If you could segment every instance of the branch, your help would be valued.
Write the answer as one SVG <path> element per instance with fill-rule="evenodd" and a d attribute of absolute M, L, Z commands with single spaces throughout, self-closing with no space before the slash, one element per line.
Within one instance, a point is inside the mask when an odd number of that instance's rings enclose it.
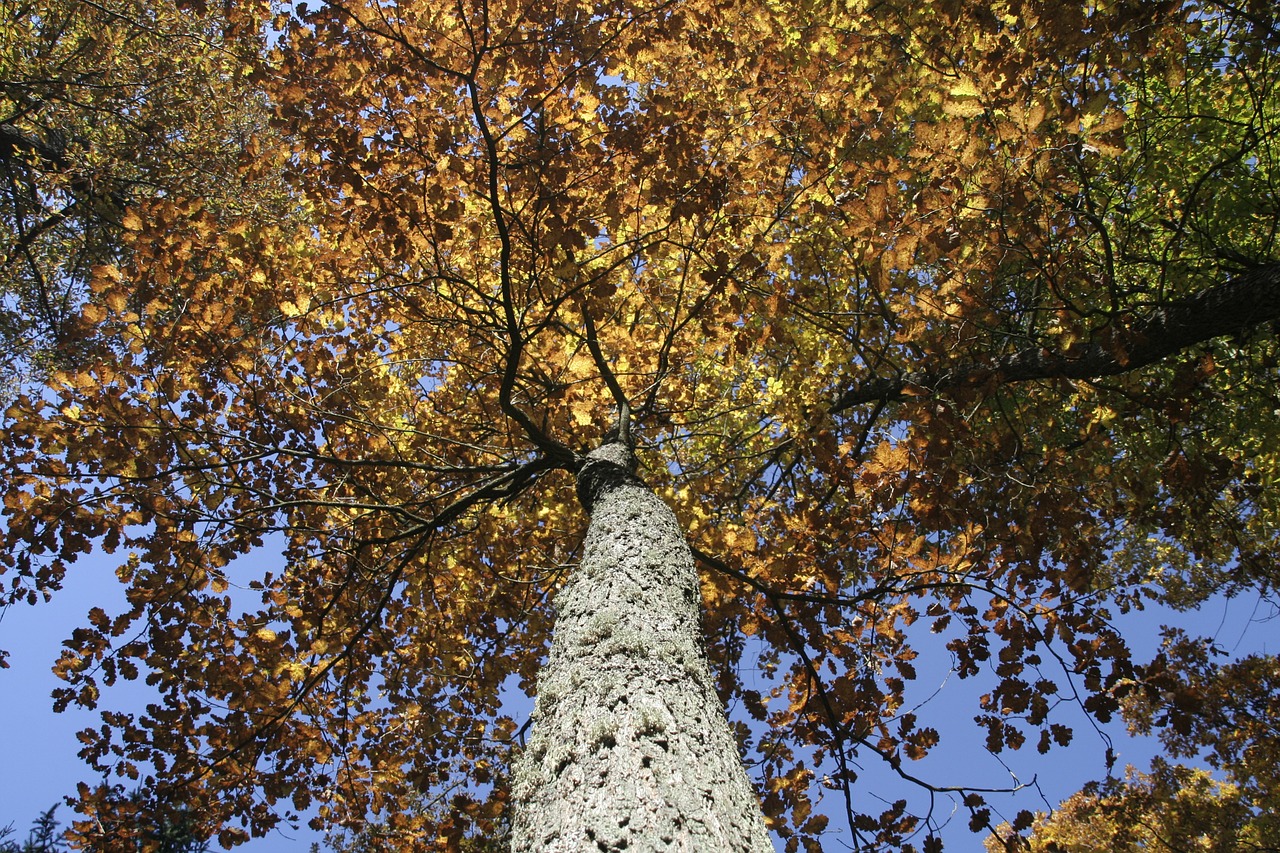
<path fill-rule="evenodd" d="M 8 122 L 0 122 L 0 163 L 9 164 L 24 154 L 33 157 L 38 167 L 44 170 L 60 171 L 68 166 L 67 156 L 68 138 L 63 134 L 51 131 L 46 139 L 22 131 Z"/>
<path fill-rule="evenodd" d="M 1126 328 L 1111 326 L 1098 330 L 1070 355 L 1033 346 L 986 364 L 963 364 L 949 370 L 905 373 L 895 377 L 875 378 L 844 391 L 830 409 L 832 415 L 861 404 L 900 400 L 909 396 L 930 395 L 952 388 L 979 385 L 992 380 L 1008 383 L 1046 379 L 1090 379 L 1112 376 L 1148 366 L 1194 345 L 1280 319 L 1280 264 L 1272 263 L 1248 271 L 1187 298 L 1170 303 L 1147 316 L 1132 319 Z"/>
<path fill-rule="evenodd" d="M 542 473 L 557 466 L 553 460 L 540 456 L 513 470 L 498 474 L 441 510 L 432 518 L 405 532 L 402 538 L 414 540 L 386 574 L 384 587 L 379 598 L 351 637 L 344 642 L 341 651 L 310 675 L 286 702 L 276 708 L 261 724 L 253 726 L 249 735 L 234 745 L 212 756 L 199 773 L 185 780 L 182 784 L 192 784 L 210 775 L 220 766 L 253 747 L 260 751 L 252 757 L 257 760 L 265 749 L 267 740 L 283 728 L 297 709 L 335 668 L 353 655 L 357 644 L 366 637 L 380 619 L 405 570 L 434 536 L 478 504 L 486 500 L 509 499 L 518 494 Z M 349 572 L 343 583 L 331 598 L 330 608 L 351 583 L 353 575 Z M 249 716 L 255 712 L 251 709 L 242 712 Z M 328 611 L 321 614 L 321 624 Z"/>
<path fill-rule="evenodd" d="M 581 308 L 584 321 L 585 335 L 585 342 L 601 376 L 620 411 L 626 408 L 629 412 L 629 407 L 627 398 L 608 362 L 600 346 L 597 331 L 588 305 L 584 299 Z"/>

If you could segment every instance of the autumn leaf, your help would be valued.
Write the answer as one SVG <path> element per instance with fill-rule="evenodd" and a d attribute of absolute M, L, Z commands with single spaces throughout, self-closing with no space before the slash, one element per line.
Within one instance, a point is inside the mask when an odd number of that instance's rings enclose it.
<path fill-rule="evenodd" d="M 0 38 L 2 291 L 3 603 L 38 602 L 75 583 L 85 554 L 118 554 L 125 605 L 91 610 L 58 659 L 58 707 L 102 705 L 110 716 L 80 737 L 88 773 L 137 775 L 145 808 L 84 785 L 74 835 L 83 848 L 179 791 L 202 836 L 237 844 L 313 808 L 318 827 L 362 826 L 395 849 L 460 849 L 498 838 L 549 791 L 590 792 L 581 768 L 625 752 L 640 776 L 712 737 L 662 702 L 618 701 L 624 663 L 731 716 L 712 755 L 681 767 L 742 777 L 743 820 L 791 849 L 931 843 L 941 809 L 965 809 L 975 832 L 1016 811 L 975 764 L 946 779 L 932 760 L 960 738 L 1048 762 L 1074 739 L 1065 708 L 1169 731 L 1170 751 L 1204 748 L 1259 778 L 1274 735 L 1230 708 L 1231 695 L 1273 700 L 1267 657 L 1210 663 L 1188 644 L 1139 662 L 1120 616 L 1156 601 L 1187 613 L 1213 595 L 1272 591 L 1280 555 L 1280 445 L 1277 441 L 1277 64 L 1265 15 L 1196 3 L 600 3 L 330 3 L 274 16 L 263 6 L 111 2 L 16 9 Z M 652 559 L 608 564 L 595 546 L 617 489 L 632 489 L 662 540 Z M 1089 800 L 1156 817 L 1175 790 L 1137 781 Z M 111 681 L 138 675 L 157 693 L 143 711 L 117 715 Z M 1210 807 L 1255 794 L 1185 779 Z M 697 850 L 697 820 L 659 830 Z M 640 813 L 611 843 L 638 847 Z M 544 711 L 525 736 L 525 708 L 536 693 Z M 1052 833 L 1052 816 L 1009 831 Z M 576 678 L 555 679 L 566 658 L 582 664 Z"/>

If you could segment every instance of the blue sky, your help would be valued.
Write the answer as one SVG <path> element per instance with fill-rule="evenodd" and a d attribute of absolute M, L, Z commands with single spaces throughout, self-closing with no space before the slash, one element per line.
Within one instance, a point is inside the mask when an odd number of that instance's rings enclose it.
<path fill-rule="evenodd" d="M 94 605 L 116 613 L 124 601 L 113 571 L 123 556 L 100 555 L 82 560 L 71 568 L 66 588 L 49 604 L 10 607 L 0 619 L 0 647 L 10 651 L 10 669 L 0 670 L 0 732 L 4 732 L 0 784 L 0 827 L 13 823 L 17 837 L 23 838 L 32 819 L 74 789 L 76 782 L 87 778 L 87 769 L 77 757 L 76 730 L 98 723 L 97 712 L 70 710 L 59 715 L 51 712 L 50 692 L 61 684 L 50 671 L 62 641 Z M 1073 793 L 1085 782 L 1104 775 L 1104 742 L 1084 724 L 1077 725 L 1077 740 L 1069 747 L 1041 757 L 1031 748 L 1002 756 L 1007 768 L 983 750 L 981 736 L 969 721 L 974 706 L 970 698 L 984 685 L 948 677 L 949 662 L 940 654 L 932 660 L 920 659 L 919 694 L 926 696 L 942 685 L 930 708 L 924 714 L 934 726 L 953 704 L 957 705 L 956 732 L 931 756 L 909 770 L 939 780 L 961 774 L 971 784 L 1009 785 L 1011 769 L 1024 783 L 1036 776 L 1043 800 L 1033 791 L 1020 796 L 1006 814 L 1011 818 L 1018 808 L 1042 809 Z M 1193 633 L 1209 636 L 1234 654 L 1275 650 L 1273 608 L 1255 601 L 1215 599 L 1196 613 L 1175 617 Z M 236 849 L 247 853 L 304 853 L 320 835 L 305 828 L 255 840 Z M 1156 648 L 1161 614 L 1151 611 L 1120 618 L 1140 658 Z M 1118 770 L 1131 763 L 1144 770 L 1159 744 L 1128 738 L 1119 723 L 1106 727 L 1119 754 Z M 136 681 L 105 690 L 103 707 L 127 708 L 145 703 L 148 687 Z M 980 850 L 980 838 L 968 833 L 966 813 L 957 813 L 945 836 L 950 850 Z M 832 830 L 838 830 L 842 799 L 838 792 L 827 792 L 819 808 L 832 814 Z M 875 790 L 876 768 L 868 763 L 859 793 Z M 847 837 L 833 831 L 828 850 L 842 850 Z M 58 812 L 64 823 L 73 816 L 68 806 Z M 965 726 L 976 736 L 964 738 Z"/>
<path fill-rule="evenodd" d="M 10 669 L 0 670 L 0 731 L 5 732 L 0 775 L 0 827 L 13 823 L 15 838 L 24 839 L 32 819 L 73 791 L 78 780 L 93 781 L 85 764 L 77 756 L 79 745 L 75 736 L 80 729 L 101 724 L 97 713 L 73 708 L 55 715 L 51 709 L 50 693 L 62 683 L 51 672 L 63 640 L 81 623 L 90 607 L 98 606 L 113 614 L 124 609 L 124 596 L 113 572 L 125 554 L 86 557 L 69 568 L 67 586 L 48 604 L 10 606 L 0 619 L 0 647 L 10 652 Z M 303 853 L 322 836 L 305 828 L 295 833 L 257 840 L 238 849 L 248 853 Z M 104 688 L 101 708 L 138 706 L 146 702 L 149 690 L 142 682 L 120 682 L 113 688 Z M 70 807 L 60 806 L 56 814 L 64 825 L 74 817 Z"/>

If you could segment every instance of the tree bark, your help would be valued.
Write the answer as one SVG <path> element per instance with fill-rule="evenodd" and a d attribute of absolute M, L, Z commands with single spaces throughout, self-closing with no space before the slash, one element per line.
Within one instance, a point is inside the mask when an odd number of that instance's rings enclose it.
<path fill-rule="evenodd" d="M 567 851 L 673 851 L 773 853 L 759 801 L 750 783 L 714 686 L 701 630 L 699 589 L 692 556 L 674 514 L 634 473 L 634 455 L 621 440 L 591 452 L 578 473 L 578 494 L 591 516 L 581 563 L 557 597 L 557 621 L 549 659 L 540 675 L 531 738 L 516 767 L 513 790 L 512 850 L 520 853 Z"/>

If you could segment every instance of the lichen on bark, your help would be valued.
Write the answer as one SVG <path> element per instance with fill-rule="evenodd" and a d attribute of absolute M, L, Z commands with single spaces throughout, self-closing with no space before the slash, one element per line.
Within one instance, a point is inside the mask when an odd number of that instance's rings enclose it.
<path fill-rule="evenodd" d="M 531 739 L 516 766 L 512 851 L 748 851 L 762 853 L 773 850 L 760 809 L 714 686 L 701 629 L 698 583 L 691 553 L 673 513 L 634 473 L 634 455 L 624 441 L 613 441 L 588 454 L 578 473 L 578 495 L 591 515 L 581 563 L 557 597 L 557 621 L 550 656 L 540 676 Z"/>

